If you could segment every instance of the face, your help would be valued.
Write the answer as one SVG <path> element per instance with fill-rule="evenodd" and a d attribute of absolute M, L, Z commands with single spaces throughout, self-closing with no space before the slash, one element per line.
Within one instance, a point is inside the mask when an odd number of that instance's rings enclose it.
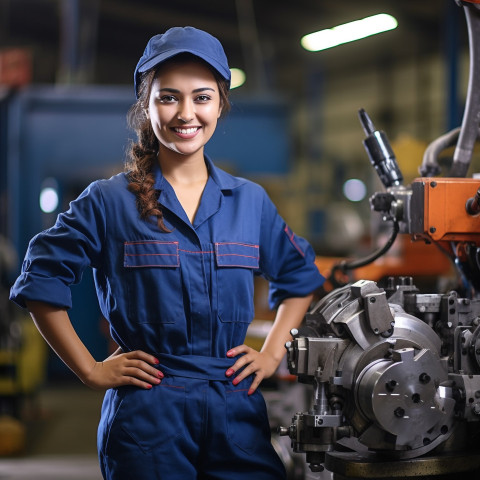
<path fill-rule="evenodd" d="M 149 98 L 148 115 L 154 132 L 160 144 L 160 148 L 186 156 L 201 154 L 203 159 L 203 148 L 214 133 L 221 110 L 221 104 L 218 84 L 209 68 L 202 63 L 192 60 L 183 62 L 171 62 L 161 67 L 153 82 Z"/>

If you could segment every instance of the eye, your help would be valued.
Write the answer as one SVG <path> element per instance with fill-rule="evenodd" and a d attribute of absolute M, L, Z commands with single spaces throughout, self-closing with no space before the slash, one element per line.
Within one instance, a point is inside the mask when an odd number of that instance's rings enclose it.
<path fill-rule="evenodd" d="M 176 98 L 174 95 L 163 95 L 159 97 L 160 102 L 163 103 L 172 103 L 178 100 Z"/>
<path fill-rule="evenodd" d="M 173 92 L 167 92 L 159 90 L 157 90 L 154 95 L 156 101 L 161 103 L 168 104 L 177 101 L 177 99 Z"/>
<path fill-rule="evenodd" d="M 205 94 L 201 94 L 197 96 L 196 99 L 197 102 L 202 103 L 208 102 L 212 98 L 209 95 Z"/>

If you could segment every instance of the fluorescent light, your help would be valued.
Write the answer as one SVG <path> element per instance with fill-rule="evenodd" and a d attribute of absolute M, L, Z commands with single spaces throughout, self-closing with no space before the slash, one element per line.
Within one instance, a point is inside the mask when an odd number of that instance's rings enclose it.
<path fill-rule="evenodd" d="M 232 68 L 230 69 L 231 75 L 231 84 L 230 89 L 238 88 L 239 87 L 244 84 L 244 83 L 246 79 L 246 75 L 244 71 L 238 68 Z"/>
<path fill-rule="evenodd" d="M 398 22 L 393 16 L 386 14 L 378 14 L 373 16 L 368 17 L 331 28 L 312 33 L 304 36 L 301 40 L 301 44 L 306 50 L 313 51 L 318 51 L 334 47 L 346 43 L 358 40 L 373 35 L 397 28 Z"/>

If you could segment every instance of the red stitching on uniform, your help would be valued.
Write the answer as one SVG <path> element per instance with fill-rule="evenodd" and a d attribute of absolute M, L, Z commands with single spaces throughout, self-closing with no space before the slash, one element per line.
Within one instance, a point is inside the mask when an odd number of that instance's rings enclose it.
<path fill-rule="evenodd" d="M 251 389 L 239 389 L 237 390 L 228 390 L 226 391 L 227 395 L 229 393 L 246 392 L 245 391 L 247 392 Z"/>
<path fill-rule="evenodd" d="M 179 249 L 179 251 L 187 253 L 198 254 L 196 253 L 207 254 L 212 254 L 215 252 L 213 251 L 193 251 L 181 249 Z"/>
<path fill-rule="evenodd" d="M 217 253 L 218 258 L 219 257 L 228 256 L 236 256 L 240 257 L 249 258 L 258 259 L 259 257 L 258 255 L 256 256 L 243 255 L 234 253 L 229 253 L 223 254 Z"/>
<path fill-rule="evenodd" d="M 215 246 L 216 245 L 239 245 L 247 247 L 255 248 L 259 249 L 259 245 L 255 244 L 248 244 L 237 242 L 216 242 Z"/>
<path fill-rule="evenodd" d="M 156 386 L 167 388 L 186 389 L 185 388 L 184 386 L 167 385 L 162 385 L 161 383 L 158 385 Z"/>
<path fill-rule="evenodd" d="M 303 257 L 305 257 L 305 254 L 297 244 L 294 239 L 295 236 L 293 232 L 289 228 L 287 224 L 284 229 L 284 231 L 287 235 L 289 239 L 294 246 L 297 250 L 302 256 Z"/>

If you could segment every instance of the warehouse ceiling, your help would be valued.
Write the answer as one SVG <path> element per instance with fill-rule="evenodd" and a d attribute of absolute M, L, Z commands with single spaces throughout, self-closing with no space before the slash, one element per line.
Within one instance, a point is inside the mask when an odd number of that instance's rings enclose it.
<path fill-rule="evenodd" d="M 343 75 L 412 57 L 419 58 L 433 53 L 445 55 L 449 29 L 458 22 L 458 42 L 466 43 L 466 28 L 463 14 L 453 0 L 342 0 L 205 0 L 201 2 L 188 0 L 178 2 L 157 0 L 0 0 L 0 47 L 21 46 L 31 48 L 34 58 L 34 82 L 59 82 L 123 84 L 131 83 L 133 69 L 148 39 L 153 35 L 176 25 L 190 25 L 206 30 L 219 38 L 224 46 L 231 65 L 246 70 L 248 79 L 245 89 L 295 92 L 306 77 L 305 72 L 321 72 L 332 76 Z M 322 52 L 313 53 L 304 51 L 298 42 L 304 34 L 382 12 L 391 14 L 398 19 L 399 25 L 396 30 Z"/>

